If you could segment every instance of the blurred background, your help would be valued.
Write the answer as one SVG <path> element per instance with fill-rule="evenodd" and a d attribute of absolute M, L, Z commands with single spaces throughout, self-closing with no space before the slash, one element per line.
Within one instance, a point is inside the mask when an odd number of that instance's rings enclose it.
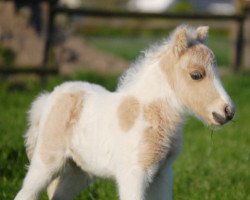
<path fill-rule="evenodd" d="M 31 103 L 38 94 L 45 90 L 51 91 L 54 86 L 68 80 L 84 80 L 100 84 L 111 90 L 115 90 L 118 78 L 121 74 L 140 53 L 156 41 L 166 37 L 177 26 L 181 24 L 189 24 L 194 26 L 205 25 L 210 26 L 208 45 L 216 55 L 219 71 L 226 89 L 236 104 L 237 110 L 234 122 L 214 132 L 196 120 L 191 118 L 185 127 L 185 141 L 182 154 L 174 166 L 175 179 L 174 184 L 174 198 L 180 200 L 184 199 L 225 200 L 250 200 L 250 117 L 249 113 L 250 107 L 249 101 L 250 97 L 250 0 L 244 0 L 103 0 L 3 0 L 0 3 L 0 189 L 0 199 L 13 199 L 16 193 L 20 189 L 28 163 L 25 153 L 23 135 L 27 127 L 26 114 Z M 80 195 L 77 199 L 90 200 L 118 199 L 116 189 L 112 181 L 98 179 L 96 183 L 90 185 L 89 189 Z M 47 199 L 45 193 L 41 199 Z"/>

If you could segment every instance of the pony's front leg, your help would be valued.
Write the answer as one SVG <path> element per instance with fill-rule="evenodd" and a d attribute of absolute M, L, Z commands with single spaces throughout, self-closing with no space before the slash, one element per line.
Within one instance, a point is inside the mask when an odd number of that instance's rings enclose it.
<path fill-rule="evenodd" d="M 172 166 L 166 166 L 165 168 L 161 169 L 154 179 L 152 183 L 149 186 L 147 190 L 147 192 L 145 200 L 171 200 L 173 199 L 172 195 L 173 197 L 172 189 L 173 191 L 173 183 Z"/>
<path fill-rule="evenodd" d="M 147 183 L 145 173 L 141 170 L 129 170 L 125 172 L 123 172 L 121 171 L 117 178 L 118 187 L 119 191 L 120 200 L 144 200 L 145 192 Z"/>

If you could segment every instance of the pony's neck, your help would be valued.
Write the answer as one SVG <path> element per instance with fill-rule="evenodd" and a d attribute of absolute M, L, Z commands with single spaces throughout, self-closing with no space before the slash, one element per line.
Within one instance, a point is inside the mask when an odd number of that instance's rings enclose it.
<path fill-rule="evenodd" d="M 142 68 L 133 81 L 126 89 L 128 93 L 132 93 L 132 94 L 141 96 L 142 97 L 146 100 L 151 100 L 157 98 L 164 98 L 166 94 L 165 93 L 167 88 L 166 87 L 166 81 L 162 75 L 162 74 L 158 66 L 158 63 L 155 63 L 148 66 L 142 66 Z"/>
<path fill-rule="evenodd" d="M 164 73 L 161 67 L 161 58 L 155 56 L 148 58 L 147 57 L 139 63 L 137 63 L 141 65 L 139 69 L 133 75 L 132 73 L 132 78 L 128 77 L 124 77 L 129 79 L 129 81 L 125 80 L 124 81 L 125 86 L 121 85 L 121 88 L 118 88 L 118 91 L 131 95 L 135 96 L 143 102 L 152 102 L 156 100 L 162 100 L 166 101 L 166 104 L 175 110 L 182 115 L 183 109 L 173 90 L 173 88 L 169 85 L 168 78 Z M 126 75 L 129 76 L 129 74 Z"/>

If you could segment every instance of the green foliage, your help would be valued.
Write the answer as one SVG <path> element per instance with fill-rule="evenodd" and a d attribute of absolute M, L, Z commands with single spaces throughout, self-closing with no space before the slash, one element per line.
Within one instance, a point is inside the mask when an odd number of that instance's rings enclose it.
<path fill-rule="evenodd" d="M 0 64 L 4 65 L 5 66 L 9 66 L 13 64 L 15 60 L 15 58 L 16 56 L 14 51 L 8 48 L 6 48 L 1 45 L 0 46 Z"/>
<path fill-rule="evenodd" d="M 83 36 L 91 37 L 95 36 L 96 37 L 111 37 L 109 36 L 116 37 L 141 37 L 146 36 L 157 37 L 165 35 L 170 32 L 170 28 L 166 28 L 162 27 L 152 29 L 144 27 L 136 26 L 130 26 L 129 23 L 127 27 L 111 26 L 107 26 L 97 25 L 99 26 L 87 24 L 83 26 L 79 26 L 76 30 L 76 34 Z"/>
<path fill-rule="evenodd" d="M 109 52 L 119 57 L 122 57 L 123 59 L 131 61 L 136 59 L 138 52 L 139 52 L 143 49 L 145 49 L 148 45 L 148 44 L 152 42 L 152 38 L 138 37 L 122 37 L 124 38 L 116 37 L 110 38 L 96 37 L 92 37 L 94 38 L 89 38 L 90 43 L 92 44 L 99 49 L 105 51 Z"/>
<path fill-rule="evenodd" d="M 111 10 L 124 9 L 127 4 L 128 0 L 107 0 L 103 1 L 97 0 L 82 0 L 82 6 L 86 8 L 86 7 L 91 8 L 100 9 Z"/>
<path fill-rule="evenodd" d="M 170 11 L 173 12 L 180 13 L 187 12 L 191 13 L 189 12 L 194 12 L 194 9 L 191 3 L 188 2 L 188 0 L 179 0 L 171 9 Z"/>
<path fill-rule="evenodd" d="M 181 154 L 174 166 L 174 195 L 175 199 L 182 200 L 190 199 L 195 200 L 232 200 L 239 199 L 250 200 L 250 192 L 249 188 L 250 182 L 250 173 L 249 169 L 250 161 L 250 152 L 249 147 L 250 141 L 250 137 L 249 133 L 250 127 L 249 121 L 250 117 L 249 113 L 250 107 L 249 101 L 250 97 L 250 74 L 239 74 L 224 77 L 223 80 L 225 86 L 230 95 L 235 102 L 237 109 L 235 120 L 221 129 L 215 131 L 211 138 L 212 130 L 204 126 L 196 120 L 190 119 L 184 129 L 185 143 Z M 85 80 L 101 84 L 112 90 L 116 87 L 116 76 L 104 76 L 89 72 L 66 77 L 51 77 L 45 87 L 41 88 L 38 82 L 34 80 L 25 80 L 24 84 L 28 84 L 28 87 L 13 89 L 12 83 L 6 82 L 0 82 L 0 98 L 1 102 L 0 107 L 0 170 L 0 199 L 13 199 L 20 187 L 25 174 L 28 161 L 26 157 L 22 136 L 27 128 L 26 121 L 26 113 L 33 99 L 37 96 L 40 91 L 47 90 L 51 91 L 54 86 L 68 80 Z M 115 186 L 112 181 L 99 179 L 77 198 L 79 200 L 113 200 L 117 199 L 117 194 Z M 43 194 L 42 200 L 47 200 L 46 194 Z"/>

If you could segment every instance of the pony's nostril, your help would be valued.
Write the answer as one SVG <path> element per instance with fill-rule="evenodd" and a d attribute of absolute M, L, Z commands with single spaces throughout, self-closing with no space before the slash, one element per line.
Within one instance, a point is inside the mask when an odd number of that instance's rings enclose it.
<path fill-rule="evenodd" d="M 229 120 L 233 119 L 234 115 L 235 112 L 233 107 L 229 105 L 226 105 L 225 110 L 225 115 L 228 120 Z"/>
<path fill-rule="evenodd" d="M 225 124 L 226 122 L 226 121 L 225 117 L 221 115 L 216 112 L 212 112 L 213 117 L 215 121 L 221 125 Z"/>

